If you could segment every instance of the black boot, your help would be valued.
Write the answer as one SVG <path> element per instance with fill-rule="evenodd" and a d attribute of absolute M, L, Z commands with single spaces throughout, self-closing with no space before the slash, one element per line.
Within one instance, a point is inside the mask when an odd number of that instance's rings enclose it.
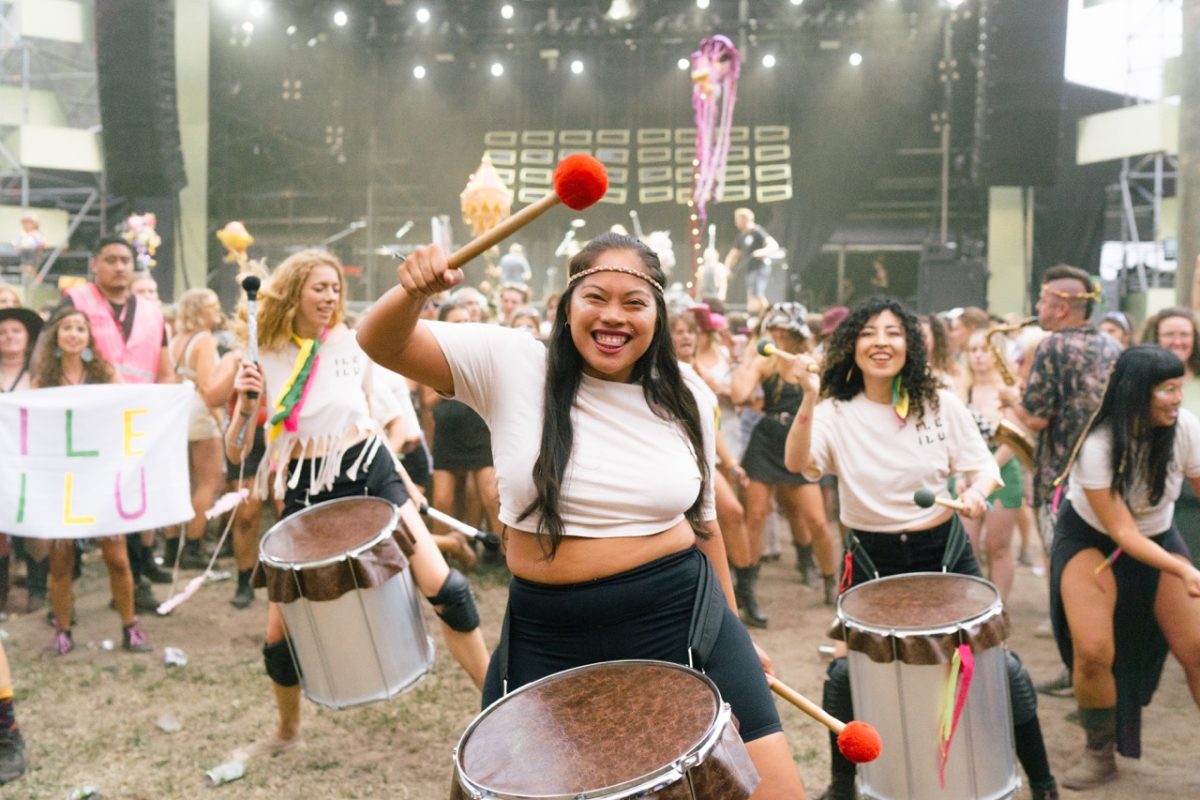
<path fill-rule="evenodd" d="M 35 561 L 27 558 L 27 613 L 37 611 L 46 605 L 48 587 L 49 559 L 48 557 L 40 561 Z"/>
<path fill-rule="evenodd" d="M 201 546 L 201 540 L 187 540 L 184 545 L 184 550 L 180 562 L 181 567 L 185 569 L 198 570 L 203 570 L 207 569 L 210 561 L 209 554 L 204 551 Z"/>
<path fill-rule="evenodd" d="M 163 562 L 166 570 L 173 570 L 178 559 L 179 542 L 179 538 L 165 538 L 163 541 Z"/>
<path fill-rule="evenodd" d="M 237 586 L 234 597 L 230 602 L 236 608 L 243 609 L 249 606 L 254 600 L 254 592 L 250 584 L 253 568 L 243 570 L 239 570 L 237 577 Z"/>
<path fill-rule="evenodd" d="M 835 602 L 837 594 L 836 580 L 834 575 L 823 575 L 824 606 L 833 606 Z"/>
<path fill-rule="evenodd" d="M 11 559 L 10 555 L 6 555 L 0 558 L 0 619 L 6 618 L 7 604 L 10 586 L 10 571 Z"/>
<path fill-rule="evenodd" d="M 768 618 L 760 613 L 756 594 L 756 586 L 759 569 L 757 564 L 749 567 L 734 568 L 735 581 L 735 597 L 744 622 L 748 627 L 766 628 L 768 624 Z"/>
<path fill-rule="evenodd" d="M 812 584 L 815 565 L 813 559 L 813 549 L 811 545 L 803 545 L 794 543 L 797 558 L 796 567 L 801 574 L 801 580 L 804 586 L 811 586 Z"/>

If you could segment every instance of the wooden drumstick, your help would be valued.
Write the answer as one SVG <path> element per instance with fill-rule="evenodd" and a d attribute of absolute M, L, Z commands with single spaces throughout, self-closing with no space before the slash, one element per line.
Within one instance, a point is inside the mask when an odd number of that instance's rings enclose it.
<path fill-rule="evenodd" d="M 882 747 L 881 739 L 876 729 L 868 723 L 858 720 L 845 723 L 832 716 L 820 706 L 773 676 L 766 675 L 769 685 L 774 692 L 826 727 L 837 736 L 838 748 L 846 758 L 856 763 L 864 763 L 875 760 L 880 754 Z"/>
<path fill-rule="evenodd" d="M 582 210 L 596 203 L 605 195 L 608 185 L 608 178 L 604 167 L 598 160 L 585 154 L 574 154 L 562 160 L 555 169 L 553 176 L 553 191 L 538 201 L 513 214 L 448 256 L 448 265 L 452 268 L 458 268 L 533 221 L 548 209 L 561 202 L 574 210 Z"/>
<path fill-rule="evenodd" d="M 765 357 L 776 356 L 789 361 L 795 360 L 798 356 L 795 354 L 778 349 L 772 342 L 766 339 L 761 339 L 756 346 L 756 351 L 761 355 Z M 819 373 L 819 367 L 815 364 L 810 364 L 806 367 L 809 373 Z"/>
<path fill-rule="evenodd" d="M 409 495 L 421 515 L 426 516 L 440 522 L 448 527 L 482 543 L 490 550 L 498 550 L 501 543 L 499 538 L 494 534 L 481 531 L 432 507 L 415 484 L 400 461 L 394 458 L 395 467 L 404 484 Z"/>
<path fill-rule="evenodd" d="M 926 489 L 921 489 L 914 493 L 913 502 L 917 505 L 923 508 L 929 508 L 936 504 L 948 508 L 958 511 L 966 511 L 968 507 L 963 503 L 953 499 L 935 496 L 934 493 Z"/>

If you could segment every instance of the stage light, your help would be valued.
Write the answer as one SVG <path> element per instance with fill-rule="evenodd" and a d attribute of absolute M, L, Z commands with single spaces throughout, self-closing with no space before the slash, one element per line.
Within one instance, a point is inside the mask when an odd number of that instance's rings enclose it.
<path fill-rule="evenodd" d="M 577 59 L 572 61 L 570 65 L 570 69 L 572 73 L 578 75 L 583 73 L 584 69 L 584 63 L 580 60 Z"/>
<path fill-rule="evenodd" d="M 430 11 L 424 7 L 419 7 L 415 13 L 416 18 L 418 22 L 424 24 L 429 22 L 431 18 Z"/>
<path fill-rule="evenodd" d="M 794 6 L 798 6 L 802 5 L 803 1 L 804 0 L 790 0 L 790 3 Z"/>
<path fill-rule="evenodd" d="M 605 15 L 609 20 L 618 21 L 625 21 L 630 20 L 636 15 L 636 9 L 629 0 L 612 0 L 609 8 Z"/>
<path fill-rule="evenodd" d="M 242 31 L 248 34 L 252 34 L 254 30 L 254 26 L 252 22 L 248 21 L 243 22 L 241 27 Z"/>
<path fill-rule="evenodd" d="M 262 17 L 266 11 L 266 4 L 261 0 L 252 0 L 248 5 L 249 14 L 253 17 L 258 18 Z"/>
<path fill-rule="evenodd" d="M 427 73 L 425 67 L 421 65 L 416 65 L 413 70 L 413 74 L 414 78 L 418 79 L 424 79 Z"/>
<path fill-rule="evenodd" d="M 963 4 L 964 0 L 943 0 L 943 4 L 947 7 L 951 9 L 956 9 Z"/>
<path fill-rule="evenodd" d="M 710 0 L 696 0 L 696 5 L 698 9 L 703 10 L 707 9 L 710 4 Z"/>
<path fill-rule="evenodd" d="M 688 70 L 690 66 L 690 60 L 686 58 L 680 58 L 677 63 L 678 68 L 681 70 Z"/>
<path fill-rule="evenodd" d="M 768 53 L 762 57 L 762 63 L 763 67 L 768 68 L 773 68 L 776 64 L 776 57 L 772 54 Z"/>
<path fill-rule="evenodd" d="M 860 65 L 863 61 L 863 57 L 861 53 L 857 52 L 852 52 L 849 57 L 849 61 L 850 65 L 856 67 Z"/>
<path fill-rule="evenodd" d="M 291 37 L 297 33 L 297 26 L 293 25 L 289 25 L 286 29 L 286 34 Z"/>
<path fill-rule="evenodd" d="M 344 10 L 338 9 L 333 16 L 333 21 L 336 26 L 343 27 L 347 25 L 348 21 L 348 15 Z"/>
<path fill-rule="evenodd" d="M 495 62 L 491 64 L 490 69 L 491 74 L 495 77 L 499 77 L 503 75 L 504 71 L 504 66 L 499 62 Z"/>
<path fill-rule="evenodd" d="M 503 19 L 512 19 L 514 15 L 514 9 L 512 5 L 505 3 L 502 7 L 500 12 Z"/>

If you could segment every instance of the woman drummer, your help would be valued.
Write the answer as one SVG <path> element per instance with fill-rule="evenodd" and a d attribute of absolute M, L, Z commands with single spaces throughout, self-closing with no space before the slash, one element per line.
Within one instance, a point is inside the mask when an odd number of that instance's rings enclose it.
<path fill-rule="evenodd" d="M 260 364 L 243 362 L 234 385 L 238 393 L 237 413 L 225 436 L 227 456 L 236 465 L 250 452 L 254 437 L 245 431 L 257 413 L 259 393 L 271 402 L 272 415 L 266 424 L 268 445 L 254 485 L 257 494 L 265 497 L 271 464 L 276 463 L 275 494 L 284 498 L 283 518 L 316 503 L 342 497 L 366 495 L 385 498 L 396 504 L 407 529 L 416 538 L 415 551 L 409 558 L 415 581 L 439 614 L 447 647 L 478 687 L 482 686 L 487 657 L 469 584 L 461 574 L 448 568 L 413 505 L 372 413 L 372 365 L 343 321 L 345 284 L 341 264 L 328 252 L 307 249 L 288 258 L 276 268 L 258 293 L 258 337 Z M 288 646 L 282 612 L 277 602 L 269 604 L 264 660 L 266 671 L 273 682 L 280 721 L 275 737 L 252 746 L 247 755 L 283 749 L 298 740 L 300 716 L 300 681 Z"/>
<path fill-rule="evenodd" d="M 724 548 L 715 517 L 712 487 L 714 452 L 713 409 L 682 376 L 671 342 L 662 288 L 665 279 L 657 256 L 637 239 L 609 232 L 589 242 L 570 262 L 568 287 L 559 304 L 547 347 L 520 332 L 501 328 L 417 321 L 424 299 L 463 281 L 438 247 L 418 248 L 398 269 L 400 283 L 380 300 L 359 328 L 360 343 L 376 361 L 472 406 L 489 422 L 495 456 L 511 581 L 506 631 L 489 667 L 484 706 L 518 687 L 561 670 L 612 659 L 657 659 L 703 667 L 733 709 L 762 782 L 755 798 L 795 798 L 805 796 L 752 642 L 737 618 Z M 689 637 L 694 608 L 707 609 L 720 623 L 712 636 Z"/>
<path fill-rule="evenodd" d="M 1168 648 L 1182 664 L 1193 699 L 1200 706 L 1200 572 L 1190 562 L 1188 551 L 1171 517 L 1185 477 L 1200 495 L 1200 421 L 1182 406 L 1186 366 L 1176 355 L 1153 344 L 1126 350 L 1117 360 L 1100 408 L 1072 465 L 1067 500 L 1060 511 L 1051 553 L 1051 616 L 1063 661 L 1072 668 L 1074 690 L 1087 740 L 1082 758 L 1064 775 L 1063 786 L 1074 789 L 1088 789 L 1117 778 L 1114 746 L 1130 758 L 1140 756 L 1140 712 L 1158 683 Z"/>
<path fill-rule="evenodd" d="M 815 479 L 823 474 L 837 475 L 842 524 L 847 527 L 847 578 L 854 583 L 885 576 L 922 571 L 948 571 L 977 576 L 981 572 L 955 513 L 937 504 L 927 510 L 913 504 L 916 490 L 944 493 L 951 474 L 965 475 L 965 486 L 959 496 L 965 517 L 978 518 L 986 511 L 985 499 L 1001 481 L 998 468 L 968 410 L 954 394 L 940 387 L 927 365 L 924 341 L 917 318 L 892 298 L 876 296 L 856 306 L 830 339 L 823 371 L 819 372 L 813 359 L 803 354 L 792 361 L 791 376 L 804 384 L 804 398 L 789 431 L 785 455 L 787 468 Z M 1017 755 L 1029 777 L 1034 799 L 1057 797 L 1036 712 L 1036 695 L 1026 672 L 1014 654 L 1008 662 Z M 823 706 L 840 719 L 852 717 L 848 667 L 845 657 L 835 659 L 827 671 Z M 829 800 L 854 797 L 854 766 L 833 747 Z"/>

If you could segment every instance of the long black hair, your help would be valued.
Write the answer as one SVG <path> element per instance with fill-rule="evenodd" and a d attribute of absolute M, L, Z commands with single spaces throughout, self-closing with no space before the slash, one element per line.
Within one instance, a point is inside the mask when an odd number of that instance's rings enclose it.
<path fill-rule="evenodd" d="M 571 414 L 583 375 L 584 360 L 574 344 L 568 325 L 568 313 L 576 286 L 570 284 L 560 299 L 548 342 L 547 371 L 543 403 L 544 417 L 539 454 L 531 473 L 538 497 L 517 517 L 520 521 L 536 513 L 540 515 L 537 532 L 546 536 L 544 551 L 552 559 L 565 532 L 560 507 L 562 482 L 572 453 L 573 433 Z M 652 339 L 648 349 L 634 364 L 631 381 L 640 382 L 648 405 L 657 417 L 680 423 L 688 438 L 701 476 L 701 489 L 696 500 L 686 513 L 686 518 L 700 537 L 707 536 L 700 513 L 702 499 L 707 491 L 709 480 L 698 406 L 680 371 L 670 334 L 668 313 L 662 294 L 654 290 L 656 317 Z M 662 286 L 666 282 L 658 256 L 638 239 L 624 235 L 607 232 L 591 240 L 571 259 L 568 275 L 572 276 L 595 265 L 602 254 L 615 249 L 636 252 L 648 274 Z"/>
<path fill-rule="evenodd" d="M 938 410 L 938 384 L 928 368 L 926 348 L 923 334 L 917 317 L 894 298 L 877 294 L 856 305 L 833 333 L 828 343 L 824 370 L 821 379 L 823 397 L 831 397 L 838 400 L 850 400 L 864 390 L 863 376 L 855 361 L 856 344 L 860 333 L 869 320 L 886 311 L 890 311 L 901 321 L 906 339 L 906 353 L 905 362 L 900 372 L 901 383 L 908 393 L 910 409 L 916 411 L 918 420 L 923 420 L 926 410 Z"/>
<path fill-rule="evenodd" d="M 1103 399 L 1092 426 L 1108 425 L 1111 438 L 1111 461 L 1113 472 L 1111 494 L 1129 502 L 1134 487 L 1142 483 L 1149 489 L 1149 505 L 1157 505 L 1162 498 L 1169 468 L 1173 455 L 1176 426 L 1156 427 L 1151 425 L 1151 404 L 1155 387 L 1165 381 L 1185 376 L 1185 365 L 1176 355 L 1156 345 L 1140 345 L 1125 350 L 1117 360 L 1110 377 Z"/>

